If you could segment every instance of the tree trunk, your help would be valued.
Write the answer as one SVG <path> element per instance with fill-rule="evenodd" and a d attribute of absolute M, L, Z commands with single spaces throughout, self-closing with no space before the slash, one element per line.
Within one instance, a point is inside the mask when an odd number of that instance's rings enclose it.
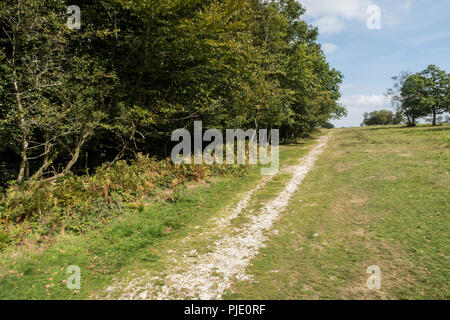
<path fill-rule="evenodd" d="M 431 125 L 436 126 L 437 124 L 436 120 L 437 116 L 436 110 L 434 107 L 433 110 L 433 124 Z"/>
<path fill-rule="evenodd" d="M 26 171 L 28 167 L 28 154 L 29 144 L 28 137 L 29 129 L 26 122 L 25 115 L 25 110 L 23 107 L 16 69 L 16 36 L 14 32 L 11 39 L 12 50 L 12 54 L 11 65 L 13 68 L 13 82 L 15 94 L 16 101 L 20 115 L 20 128 L 22 136 L 21 139 L 21 161 L 19 169 L 19 173 L 17 178 L 17 182 L 22 183 L 27 173 Z M 18 23 L 20 23 L 20 16 L 18 19 Z M 20 6 L 23 3 L 19 2 Z"/>
<path fill-rule="evenodd" d="M 33 175 L 30 179 L 31 180 L 37 180 L 42 177 L 42 176 L 44 173 L 52 163 L 54 159 L 50 159 L 49 154 L 52 147 L 52 146 L 48 140 L 48 137 L 47 140 L 44 146 L 44 160 L 41 166 Z"/>
<path fill-rule="evenodd" d="M 73 153 L 72 152 L 72 157 L 70 161 L 69 161 L 64 169 L 61 173 L 57 174 L 54 176 L 47 179 L 45 180 L 49 181 L 52 181 L 57 179 L 63 177 L 69 173 L 74 165 L 78 161 L 81 149 L 85 143 L 88 138 L 92 133 L 91 131 L 86 131 L 80 138 L 77 144 Z"/>
<path fill-rule="evenodd" d="M 21 160 L 19 172 L 17 182 L 21 183 L 25 179 L 26 170 L 28 166 L 28 150 L 29 146 L 28 137 L 28 129 L 25 118 L 25 111 L 23 107 L 20 95 L 17 79 L 16 71 L 14 70 L 13 74 L 14 76 L 14 88 L 16 92 L 15 96 L 19 111 L 20 115 L 20 127 L 22 135 L 21 150 Z"/>
<path fill-rule="evenodd" d="M 72 158 L 68 163 L 63 171 L 63 175 L 65 175 L 69 173 L 72 168 L 78 160 L 82 146 L 83 146 L 90 134 L 91 133 L 87 132 L 83 134 L 78 143 L 73 154 Z"/>
<path fill-rule="evenodd" d="M 407 116 L 408 126 L 411 127 L 415 127 L 416 125 L 416 121 L 415 117 L 411 117 Z"/>
<path fill-rule="evenodd" d="M 21 161 L 17 181 L 19 183 L 23 182 L 28 161 L 28 142 L 26 138 L 24 136 L 22 143 L 21 157 Z"/>

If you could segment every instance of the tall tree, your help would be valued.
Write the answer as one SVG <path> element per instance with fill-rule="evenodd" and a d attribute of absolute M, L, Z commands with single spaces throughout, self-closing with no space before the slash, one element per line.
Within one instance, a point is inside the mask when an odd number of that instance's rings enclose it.
<path fill-rule="evenodd" d="M 424 107 L 429 109 L 432 116 L 432 120 L 433 126 L 436 126 L 436 121 L 437 115 L 450 111 L 450 75 L 443 70 L 434 65 L 429 65 L 426 70 L 421 72 L 420 76 L 424 78 L 422 91 L 423 97 L 421 103 Z"/>
<path fill-rule="evenodd" d="M 81 149 L 106 117 L 103 106 L 103 101 L 114 81 L 114 75 L 109 73 L 91 57 L 79 54 L 71 45 L 76 36 L 66 25 L 65 15 L 67 8 L 61 1 L 53 0 L 47 1 L 41 0 L 19 1 L 1 1 L 0 20 L 2 24 L 1 37 L 2 72 L 0 76 L 5 84 L 2 90 L 2 113 L 9 136 L 19 145 L 21 159 L 17 177 L 19 183 L 28 178 L 37 179 L 44 175 L 56 178 L 69 173 L 79 158 Z M 46 171 L 59 159 L 59 167 L 53 167 L 50 173 Z"/>
<path fill-rule="evenodd" d="M 0 17 L 2 28 L 1 48 L 2 62 L 2 77 L 5 84 L 2 97 L 4 103 L 1 107 L 8 108 L 2 112 L 11 137 L 20 145 L 20 154 L 21 160 L 17 180 L 21 183 L 29 174 L 29 162 L 33 149 L 43 149 L 42 154 L 35 156 L 45 158 L 44 162 L 49 162 L 48 155 L 54 141 L 47 139 L 45 143 L 34 139 L 39 130 L 45 136 L 45 128 L 51 127 L 50 120 L 63 115 L 54 99 L 54 88 L 61 87 L 66 76 L 62 68 L 64 57 L 64 48 L 66 44 L 64 36 L 60 31 L 62 23 L 58 18 L 57 14 L 48 14 L 45 10 L 44 2 L 37 0 L 26 1 L 19 0 L 15 1 L 1 1 L 0 6 Z"/>
<path fill-rule="evenodd" d="M 416 126 L 417 122 L 416 123 L 417 119 L 425 116 L 429 114 L 429 110 L 426 105 L 423 104 L 425 97 L 424 92 L 425 82 L 424 78 L 418 74 L 413 74 L 408 77 L 403 84 L 401 91 L 402 102 L 401 109 L 403 113 L 407 118 L 410 126 Z"/>
<path fill-rule="evenodd" d="M 0 139 L 13 142 L 6 147 L 18 154 L 7 164 L 17 167 L 17 180 L 61 177 L 71 172 L 80 172 L 80 159 L 92 167 L 143 152 L 167 156 L 171 131 L 180 128 L 190 128 L 195 120 L 203 120 L 205 128 L 280 128 L 284 136 L 295 136 L 322 126 L 331 118 L 342 116 L 346 111 L 338 103 L 342 74 L 330 67 L 317 40 L 318 31 L 303 20 L 305 9 L 296 0 L 180 0 L 146 1 L 110 0 L 94 1 L 80 0 L 76 3 L 81 9 L 81 30 L 69 30 L 66 26 L 68 1 L 54 0 L 0 0 L 0 116 Z"/>

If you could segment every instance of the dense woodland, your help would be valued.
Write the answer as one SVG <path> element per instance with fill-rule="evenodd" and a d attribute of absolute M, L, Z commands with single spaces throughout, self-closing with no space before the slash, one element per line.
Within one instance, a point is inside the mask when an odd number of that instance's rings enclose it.
<path fill-rule="evenodd" d="M 191 127 L 194 121 L 202 120 L 204 128 L 280 128 L 281 138 L 292 138 L 311 131 L 344 114 L 346 110 L 338 104 L 342 74 L 329 65 L 317 40 L 318 31 L 303 20 L 304 8 L 295 0 L 268 1 L 256 0 L 190 0 L 138 1 L 122 0 L 76 1 L 81 10 L 81 28 L 72 30 L 66 26 L 69 2 L 58 0 L 0 0 L 0 182 L 3 187 L 25 181 L 60 178 L 70 173 L 82 174 L 106 163 L 111 164 L 121 159 L 134 159 L 138 152 L 163 158 L 170 155 L 170 135 L 174 129 Z"/>

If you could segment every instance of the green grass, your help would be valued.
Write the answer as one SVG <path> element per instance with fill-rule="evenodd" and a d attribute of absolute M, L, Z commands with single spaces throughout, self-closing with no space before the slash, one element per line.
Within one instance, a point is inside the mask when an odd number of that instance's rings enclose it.
<path fill-rule="evenodd" d="M 218 178 L 210 185 L 203 184 L 184 191 L 176 202 L 159 202 L 127 210 L 123 215 L 113 218 L 111 222 L 82 234 L 61 234 L 47 242 L 46 247 L 39 247 L 33 242 L 17 247 L 9 247 L 0 252 L 0 299 L 86 299 L 103 296 L 104 289 L 116 281 L 127 280 L 131 274 L 150 270 L 163 272 L 166 267 L 166 257 L 168 249 L 178 249 L 183 239 L 200 232 L 208 226 L 208 221 L 217 214 L 226 206 L 237 202 L 240 195 L 252 188 L 261 179 L 259 167 L 252 167 L 247 175 L 241 178 L 231 177 Z M 307 152 L 307 148 L 314 143 L 315 139 L 305 139 L 297 144 L 281 147 L 280 160 L 283 164 L 294 164 Z M 81 269 L 81 290 L 68 290 L 65 282 L 70 275 L 66 273 L 68 265 L 78 265 Z M 262 191 L 262 198 L 275 194 L 288 177 L 280 175 Z M 194 244 L 201 250 L 203 243 Z"/>
<path fill-rule="evenodd" d="M 267 245 L 252 262 L 248 270 L 255 280 L 235 283 L 225 297 L 232 299 L 450 299 L 449 288 L 448 234 L 450 230 L 449 219 L 449 126 L 435 128 L 425 127 L 412 128 L 388 127 L 335 130 L 326 150 L 294 196 L 273 228 L 280 232 L 271 236 Z M 105 225 L 81 235 L 61 234 L 45 247 L 37 247 L 34 243 L 15 248 L 8 248 L 0 253 L 0 299 L 86 299 L 104 296 L 104 289 L 113 283 L 123 283 L 147 271 L 164 274 L 168 264 L 168 250 L 196 249 L 200 253 L 207 249 L 211 239 L 202 239 L 202 233 L 212 226 L 210 222 L 224 207 L 235 204 L 243 193 L 253 188 L 260 179 L 259 168 L 253 167 L 244 178 L 227 177 L 183 191 L 179 200 L 173 203 L 161 202 L 128 210 Z M 292 175 L 281 172 L 254 194 L 247 209 L 256 212 L 263 204 L 277 196 Z M 294 166 L 308 151 L 316 139 L 306 139 L 299 143 L 286 145 L 281 148 L 280 161 L 282 166 Z M 366 288 L 366 267 L 376 264 L 382 270 L 382 291 L 371 291 Z M 68 290 L 64 282 L 69 276 L 66 272 L 68 264 L 81 266 L 81 291 Z M 245 223 L 249 217 L 244 215 L 233 220 L 233 226 Z"/>
<path fill-rule="evenodd" d="M 248 269 L 254 280 L 235 283 L 225 298 L 232 299 L 450 299 L 449 281 L 450 267 L 448 258 L 450 229 L 449 212 L 449 148 L 450 126 L 437 128 L 421 127 L 411 129 L 396 127 L 335 130 L 333 138 L 328 147 L 291 201 L 286 211 L 273 228 L 278 230 Z M 369 265 L 379 265 L 382 273 L 382 290 L 367 290 L 366 281 L 369 276 L 365 271 Z"/>
<path fill-rule="evenodd" d="M 90 231 L 83 235 L 60 234 L 55 240 L 55 244 L 43 249 L 33 246 L 7 250 L 1 254 L 0 299 L 67 299 L 74 298 L 78 299 L 89 298 L 91 293 L 109 284 L 113 278 L 119 276 L 143 263 L 157 263 L 160 257 L 156 249 L 164 241 L 170 241 L 171 237 L 186 237 L 186 225 L 200 223 L 208 218 L 233 199 L 236 192 L 258 178 L 254 173 L 241 179 L 229 178 L 222 178 L 211 186 L 203 185 L 194 190 L 187 191 L 176 203 L 159 202 L 151 206 L 129 211 L 104 227 L 97 230 Z M 79 265 L 82 271 L 82 287 L 80 291 L 69 291 L 64 282 L 69 276 L 66 272 L 68 265 Z M 220 200 L 216 194 L 221 194 Z"/>

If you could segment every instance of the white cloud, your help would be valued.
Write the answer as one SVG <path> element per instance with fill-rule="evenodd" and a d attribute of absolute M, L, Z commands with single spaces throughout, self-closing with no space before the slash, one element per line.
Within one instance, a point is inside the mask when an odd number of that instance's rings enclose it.
<path fill-rule="evenodd" d="M 406 14 L 411 11 L 413 4 L 411 0 L 394 1 L 378 0 L 300 0 L 301 4 L 307 9 L 306 15 L 313 19 L 312 24 L 318 27 L 321 34 L 327 36 L 343 31 L 349 21 L 360 21 L 362 28 L 366 26 L 366 22 L 370 15 L 366 12 L 370 5 L 381 5 L 382 13 L 382 21 L 383 25 L 392 26 L 398 24 L 401 19 Z"/>
<path fill-rule="evenodd" d="M 340 18 L 333 16 L 326 16 L 324 17 L 319 19 L 314 22 L 314 26 L 315 25 L 320 28 L 319 29 L 321 34 L 327 35 L 331 35 L 335 33 L 339 33 L 341 31 L 345 28 L 345 21 Z"/>
<path fill-rule="evenodd" d="M 339 17 L 345 19 L 358 19 L 363 20 L 367 19 L 366 9 L 373 3 L 369 0 L 301 0 L 300 2 L 305 6 L 307 10 L 307 14 L 315 18 L 326 16 L 330 16 Z"/>
<path fill-rule="evenodd" d="M 374 111 L 368 109 L 379 108 L 390 108 L 390 100 L 385 95 L 381 94 L 379 95 L 355 95 L 343 96 L 340 100 L 340 102 L 349 108 L 351 108 L 354 110 L 361 110 Z"/>
<path fill-rule="evenodd" d="M 305 6 L 307 10 L 306 14 L 314 19 L 313 24 L 319 27 L 321 34 L 330 35 L 337 33 L 345 29 L 345 24 L 347 20 L 354 20 L 354 19 L 363 21 L 367 19 L 367 9 L 371 2 L 370 0 L 302 0 L 301 3 Z"/>
<path fill-rule="evenodd" d="M 363 120 L 363 113 L 370 112 L 383 109 L 392 110 L 389 98 L 388 98 L 382 94 L 377 95 L 375 94 L 373 95 L 350 95 L 344 96 L 340 99 L 340 103 L 341 103 L 346 107 L 348 112 L 348 116 L 344 119 L 333 121 L 333 124 L 338 127 L 359 126 Z"/>
<path fill-rule="evenodd" d="M 338 47 L 335 44 L 331 43 L 323 43 L 322 46 L 322 48 L 325 54 L 330 54 L 336 51 Z"/>

